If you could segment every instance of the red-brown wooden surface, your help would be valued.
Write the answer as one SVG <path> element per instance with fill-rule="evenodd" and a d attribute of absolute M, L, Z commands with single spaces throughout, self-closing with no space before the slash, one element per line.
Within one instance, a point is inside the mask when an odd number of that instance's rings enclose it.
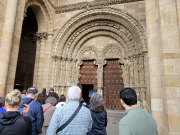
<path fill-rule="evenodd" d="M 123 109 L 123 108 L 120 103 L 119 93 L 120 91 L 124 86 L 123 84 L 122 71 L 121 65 L 119 64 L 118 60 L 107 60 L 107 64 L 104 66 L 103 75 L 103 84 L 104 86 L 103 95 L 105 106 L 105 108 L 110 109 L 115 109 L 120 110 L 118 109 Z"/>
<path fill-rule="evenodd" d="M 88 84 L 93 85 L 93 91 L 97 91 L 97 76 L 96 78 L 97 74 L 97 66 L 95 66 L 94 61 L 83 61 L 83 65 L 81 66 L 80 71 L 81 75 L 80 79 L 79 83 L 80 81 L 80 86 L 82 89 L 82 84 Z"/>

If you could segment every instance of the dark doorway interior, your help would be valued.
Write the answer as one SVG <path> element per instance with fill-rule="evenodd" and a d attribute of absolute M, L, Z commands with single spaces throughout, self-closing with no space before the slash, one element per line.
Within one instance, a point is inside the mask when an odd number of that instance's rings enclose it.
<path fill-rule="evenodd" d="M 87 104 L 89 104 L 89 102 L 93 92 L 93 85 L 82 85 L 82 96 Z"/>
<path fill-rule="evenodd" d="M 22 30 L 21 37 L 20 45 L 19 49 L 18 60 L 16 70 L 16 74 L 15 78 L 14 89 L 18 89 L 21 91 L 24 89 L 28 90 L 27 89 L 27 88 L 32 86 L 33 85 L 34 67 L 35 63 L 36 47 L 36 32 L 38 31 L 38 27 L 36 18 L 34 13 L 32 9 L 29 7 L 27 10 L 27 14 L 26 12 L 27 17 L 24 18 Z"/>

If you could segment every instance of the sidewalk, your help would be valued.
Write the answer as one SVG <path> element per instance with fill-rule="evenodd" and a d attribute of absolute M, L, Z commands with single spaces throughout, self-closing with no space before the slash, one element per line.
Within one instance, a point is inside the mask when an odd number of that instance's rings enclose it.
<path fill-rule="evenodd" d="M 118 117 L 112 117 L 108 116 L 107 118 L 108 124 L 107 122 L 106 132 L 107 130 L 107 135 L 118 135 L 119 133 L 119 126 L 118 128 L 119 122 L 121 118 L 116 118 L 119 117 L 123 117 L 123 112 L 125 111 L 119 110 L 108 110 L 110 109 L 106 110 L 107 111 L 107 115 L 116 116 Z"/>

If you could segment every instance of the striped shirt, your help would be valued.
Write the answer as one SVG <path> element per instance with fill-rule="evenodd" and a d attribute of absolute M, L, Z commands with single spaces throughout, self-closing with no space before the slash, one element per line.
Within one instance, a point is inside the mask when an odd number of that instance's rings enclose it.
<path fill-rule="evenodd" d="M 69 124 L 68 126 L 61 131 L 59 131 L 57 135 L 85 135 L 91 130 L 92 126 L 92 121 L 91 114 L 89 109 L 83 106 L 82 107 L 78 113 L 75 117 Z M 60 126 L 62 126 L 65 122 L 69 120 L 69 119 L 73 114 L 78 107 L 79 105 L 79 101 L 75 100 L 72 100 L 68 102 L 69 103 L 59 108 L 57 108 L 52 117 L 48 128 L 47 133 L 46 135 L 56 135 L 56 132 Z"/>

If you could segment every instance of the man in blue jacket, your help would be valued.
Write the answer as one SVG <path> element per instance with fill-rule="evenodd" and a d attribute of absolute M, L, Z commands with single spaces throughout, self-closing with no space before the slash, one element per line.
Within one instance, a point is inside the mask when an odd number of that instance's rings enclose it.
<path fill-rule="evenodd" d="M 37 135 L 42 133 L 42 129 L 44 118 L 43 113 L 43 109 L 40 103 L 35 101 L 34 99 L 36 98 L 38 91 L 35 87 L 30 87 L 29 89 L 28 87 L 27 94 L 27 98 L 23 98 L 22 101 L 22 102 L 18 110 L 19 110 L 20 113 L 22 113 L 24 105 L 25 104 L 29 105 L 30 107 L 29 111 L 27 116 L 29 116 L 32 122 L 32 135 Z"/>

